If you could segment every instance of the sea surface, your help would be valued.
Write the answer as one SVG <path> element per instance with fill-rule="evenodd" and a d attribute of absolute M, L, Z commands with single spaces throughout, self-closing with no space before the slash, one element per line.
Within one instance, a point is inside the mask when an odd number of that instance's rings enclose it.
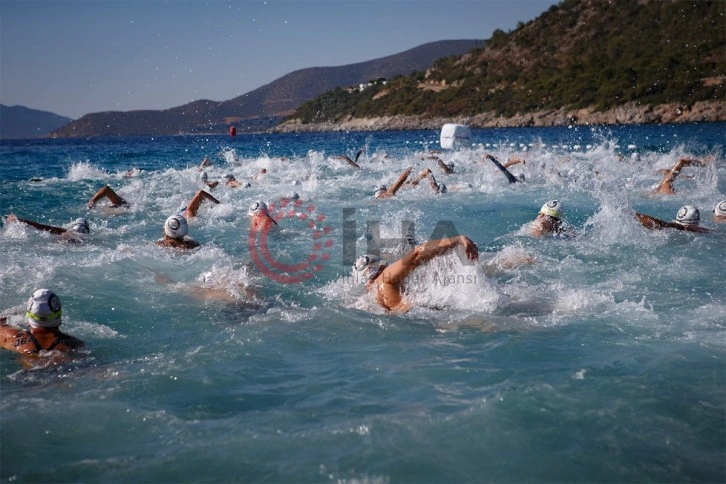
<path fill-rule="evenodd" d="M 22 327 L 25 301 L 36 288 L 52 288 L 63 301 L 63 330 L 84 340 L 87 346 L 70 361 L 58 366 L 0 351 L 0 479 L 7 482 L 283 482 L 328 483 L 611 482 L 722 482 L 726 481 L 726 224 L 715 225 L 710 212 L 726 192 L 726 123 L 650 126 L 473 129 L 470 144 L 456 151 L 439 151 L 439 131 L 236 135 L 4 141 L 0 145 L 0 212 L 68 229 L 77 216 L 88 219 L 92 231 L 75 243 L 7 220 L 0 229 L 0 312 Z M 419 243 L 433 237 L 467 235 L 479 245 L 480 261 L 470 265 L 456 250 L 414 271 L 405 296 L 417 306 L 406 314 L 387 314 L 371 299 L 350 269 L 357 255 L 378 250 L 386 259 L 401 256 L 406 226 Z M 209 156 L 208 179 L 222 182 L 209 192 L 222 203 L 204 202 L 188 230 L 201 247 L 185 254 L 155 245 L 165 221 L 203 187 L 197 166 Z M 683 204 L 697 205 L 706 234 L 646 230 L 633 218 L 636 211 L 670 221 Z M 567 237 L 532 238 L 526 230 L 544 202 L 560 199 L 569 228 Z M 416 174 L 427 167 L 449 191 L 436 195 L 426 182 L 402 188 L 394 199 L 373 200 L 374 186 L 389 185 L 410 165 Z M 710 158 L 706 167 L 687 166 L 675 183 L 677 194 L 651 196 L 651 189 L 680 157 Z M 248 206 L 256 200 L 266 201 L 280 226 L 272 234 L 249 236 Z M 131 204 L 128 208 L 86 207 L 87 201 L 106 183 Z M 527 161 L 510 169 L 527 182 L 511 184 L 484 155 L 503 161 L 516 157 Z M 445 176 L 432 156 L 455 163 L 455 173 Z M 228 173 L 250 187 L 229 188 L 222 183 Z M 337 155 L 353 157 L 362 149 L 357 170 Z M 301 196 L 297 204 L 285 199 L 293 190 Z M 534 263 L 509 266 L 510 259 Z"/>

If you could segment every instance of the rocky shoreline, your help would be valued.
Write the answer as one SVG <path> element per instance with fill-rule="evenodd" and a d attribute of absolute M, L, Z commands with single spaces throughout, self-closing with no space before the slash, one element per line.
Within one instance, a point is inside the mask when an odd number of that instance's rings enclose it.
<path fill-rule="evenodd" d="M 338 123 L 324 123 L 304 124 L 298 119 L 287 121 L 269 130 L 269 132 L 289 133 L 298 132 L 380 131 L 393 130 L 439 129 L 444 123 L 460 123 L 476 128 L 513 127 L 540 127 L 582 125 L 616 125 L 684 123 L 726 121 L 726 100 L 699 102 L 690 107 L 675 103 L 652 106 L 631 103 L 619 106 L 606 111 L 597 112 L 590 108 L 575 110 L 565 109 L 542 111 L 506 117 L 499 116 L 494 113 L 483 113 L 475 116 L 455 118 L 424 118 L 413 116 L 394 116 L 375 118 L 355 118 L 349 117 Z"/>

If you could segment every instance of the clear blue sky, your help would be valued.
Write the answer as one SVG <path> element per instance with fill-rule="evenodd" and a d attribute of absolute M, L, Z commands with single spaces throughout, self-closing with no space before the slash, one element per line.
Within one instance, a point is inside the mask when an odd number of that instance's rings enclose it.
<path fill-rule="evenodd" d="M 292 71 L 309 67 L 346 65 L 395 54 L 432 41 L 462 39 L 488 39 L 496 28 L 509 31 L 543 13 L 558 0 L 297 0 L 279 1 L 197 0 L 82 0 L 0 0 L 0 104 L 19 105 L 76 118 L 91 112 L 173 108 L 198 99 L 224 101 L 256 89 Z"/>

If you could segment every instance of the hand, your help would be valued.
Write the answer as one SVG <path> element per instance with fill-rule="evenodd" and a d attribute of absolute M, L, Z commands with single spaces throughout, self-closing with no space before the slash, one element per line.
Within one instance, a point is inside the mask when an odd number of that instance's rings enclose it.
<path fill-rule="evenodd" d="M 476 244 L 472 240 L 465 236 L 461 236 L 461 244 L 463 245 L 466 255 L 470 260 L 474 261 L 478 260 L 478 249 Z"/>

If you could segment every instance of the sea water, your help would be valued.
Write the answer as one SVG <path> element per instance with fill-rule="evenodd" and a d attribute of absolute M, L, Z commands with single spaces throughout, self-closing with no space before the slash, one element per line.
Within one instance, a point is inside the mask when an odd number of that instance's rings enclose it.
<path fill-rule="evenodd" d="M 63 330 L 84 340 L 87 346 L 71 361 L 56 367 L 3 350 L 0 357 L 0 478 L 10 482 L 723 482 L 726 477 L 726 317 L 725 226 L 714 224 L 710 212 L 726 191 L 725 124 L 472 130 L 471 144 L 459 150 L 438 152 L 438 131 L 153 137 L 6 141 L 0 145 L 0 212 L 68 229 L 77 216 L 88 219 L 92 232 L 74 243 L 17 223 L 4 222 L 0 235 L 0 311 L 21 327 L 25 301 L 36 288 L 51 287 L 63 300 Z M 434 237 L 466 235 L 478 244 L 481 259 L 473 265 L 456 250 L 416 270 L 407 281 L 406 298 L 417 306 L 406 314 L 388 314 L 373 301 L 350 269 L 356 256 L 373 251 L 391 260 L 403 254 L 406 229 L 420 243 Z M 202 244 L 196 251 L 181 253 L 155 245 L 165 220 L 204 188 L 222 203 L 205 202 L 189 224 L 189 236 Z M 670 221 L 683 204 L 697 205 L 708 234 L 646 230 L 633 218 L 636 211 Z M 570 236 L 532 238 L 526 229 L 542 205 L 553 198 L 562 202 Z M 416 174 L 427 167 L 449 191 L 436 195 L 426 182 L 402 188 L 394 199 L 374 200 L 374 185 L 391 185 L 407 166 Z M 267 201 L 280 226 L 272 234 L 249 236 L 248 206 L 255 200 Z M 675 183 L 677 194 L 651 196 L 651 189 L 680 157 L 710 158 L 708 165 L 686 167 Z M 106 183 L 130 204 L 123 210 L 85 204 Z M 527 181 L 510 185 L 485 154 L 503 161 L 516 156 L 527 161 L 510 168 Z M 209 156 L 208 179 L 223 182 L 213 190 L 200 183 L 198 165 Z M 456 172 L 446 176 L 431 156 L 454 162 Z M 229 173 L 250 187 L 225 188 L 223 176 Z M 337 155 L 353 157 L 362 148 L 357 170 Z M 296 204 L 285 199 L 292 190 L 301 196 Z M 532 262 L 510 268 L 506 259 Z"/>

